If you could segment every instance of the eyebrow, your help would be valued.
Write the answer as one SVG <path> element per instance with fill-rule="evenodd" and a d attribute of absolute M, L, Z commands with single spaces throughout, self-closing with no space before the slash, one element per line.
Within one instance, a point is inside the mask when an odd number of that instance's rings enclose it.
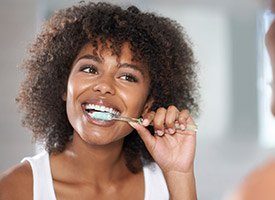
<path fill-rule="evenodd" d="M 119 68 L 121 67 L 130 68 L 136 71 L 139 71 L 144 77 L 145 75 L 144 68 L 143 68 L 140 66 L 133 64 L 125 63 L 121 63 L 123 64 L 119 64 L 118 67 Z M 82 59 L 90 59 L 95 61 L 99 63 L 102 63 L 102 61 L 100 57 L 94 55 L 88 54 L 85 55 L 80 57 L 75 61 L 77 62 Z"/>
<path fill-rule="evenodd" d="M 145 75 L 144 69 L 137 65 L 125 63 L 121 64 L 117 67 L 121 68 L 120 67 L 130 68 L 136 71 L 139 71 L 144 77 Z"/>
<path fill-rule="evenodd" d="M 102 60 L 97 56 L 89 54 L 87 54 L 85 55 L 80 57 L 75 61 L 77 62 L 82 59 L 91 59 L 97 62 L 102 63 Z"/>

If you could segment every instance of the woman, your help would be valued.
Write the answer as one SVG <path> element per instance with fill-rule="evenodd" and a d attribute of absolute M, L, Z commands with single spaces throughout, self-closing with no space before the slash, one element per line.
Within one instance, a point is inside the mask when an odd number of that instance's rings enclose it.
<path fill-rule="evenodd" d="M 30 54 L 23 64 L 27 72 L 26 79 L 23 83 L 17 100 L 23 113 L 23 125 L 31 129 L 36 140 L 42 142 L 46 151 L 34 157 L 25 158 L 21 163 L 3 174 L 0 183 L 0 199 L 167 199 L 196 199 L 196 193 L 194 171 L 194 160 L 196 139 L 193 119 L 189 114 L 188 110 L 196 112 L 197 106 L 195 96 L 197 85 L 192 51 L 185 36 L 176 22 L 150 13 L 141 13 L 134 5 L 125 10 L 117 6 L 104 3 L 83 3 L 55 13 L 45 25 L 30 49 Z M 100 120 L 93 117 L 94 112 L 112 113 L 116 115 L 136 118 L 143 117 L 143 124 L 113 120 Z"/>

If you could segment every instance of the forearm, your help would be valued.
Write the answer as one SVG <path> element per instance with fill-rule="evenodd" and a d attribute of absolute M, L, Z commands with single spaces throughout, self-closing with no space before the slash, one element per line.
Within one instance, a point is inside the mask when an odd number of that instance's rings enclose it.
<path fill-rule="evenodd" d="M 170 200 L 196 200 L 197 198 L 196 192 L 196 188 L 194 172 L 193 171 L 189 173 L 174 172 L 170 172 L 164 173 L 164 177 L 165 177 L 169 192 L 170 196 Z"/>

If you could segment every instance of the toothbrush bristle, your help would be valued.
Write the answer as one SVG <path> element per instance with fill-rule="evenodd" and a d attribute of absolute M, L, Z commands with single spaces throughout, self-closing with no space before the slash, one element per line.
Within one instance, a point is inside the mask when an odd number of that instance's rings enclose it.
<path fill-rule="evenodd" d="M 103 120 L 107 121 L 112 120 L 113 117 L 111 113 L 103 112 L 93 112 L 91 117 L 98 120 Z"/>

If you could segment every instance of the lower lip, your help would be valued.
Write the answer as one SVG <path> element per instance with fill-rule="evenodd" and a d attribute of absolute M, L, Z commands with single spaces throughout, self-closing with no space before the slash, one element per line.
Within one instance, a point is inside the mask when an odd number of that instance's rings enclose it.
<path fill-rule="evenodd" d="M 99 126 L 107 127 L 113 125 L 115 122 L 115 120 L 106 121 L 102 120 L 98 120 L 94 119 L 85 111 L 84 112 L 85 118 L 86 118 L 88 122 Z"/>

